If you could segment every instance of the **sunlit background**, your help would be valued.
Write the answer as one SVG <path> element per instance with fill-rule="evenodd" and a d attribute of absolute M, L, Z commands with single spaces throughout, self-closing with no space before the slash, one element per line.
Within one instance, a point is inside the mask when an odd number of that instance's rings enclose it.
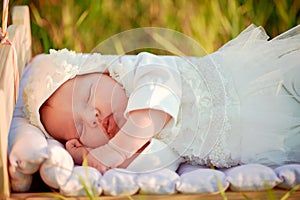
<path fill-rule="evenodd" d="M 33 54 L 47 52 L 51 48 L 59 49 L 66 48 L 82 52 L 89 52 L 102 41 L 120 32 L 139 27 L 162 27 L 172 29 L 183 33 L 191 37 L 201 44 L 208 52 L 212 52 L 216 50 L 223 44 L 234 37 L 249 25 L 253 23 L 264 27 L 269 35 L 273 37 L 286 30 L 300 23 L 300 0 L 152 0 L 46 0 L 10 0 L 10 9 L 15 5 L 28 5 L 31 12 L 31 24 L 33 43 Z"/>

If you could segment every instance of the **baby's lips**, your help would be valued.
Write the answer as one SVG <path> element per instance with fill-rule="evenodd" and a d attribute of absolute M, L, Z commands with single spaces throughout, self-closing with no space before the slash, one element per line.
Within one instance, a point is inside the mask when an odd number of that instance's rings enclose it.
<path fill-rule="evenodd" d="M 113 117 L 113 116 L 112 114 L 109 118 L 107 130 L 107 132 L 110 138 L 114 137 L 114 136 L 116 133 L 116 123 Z"/>

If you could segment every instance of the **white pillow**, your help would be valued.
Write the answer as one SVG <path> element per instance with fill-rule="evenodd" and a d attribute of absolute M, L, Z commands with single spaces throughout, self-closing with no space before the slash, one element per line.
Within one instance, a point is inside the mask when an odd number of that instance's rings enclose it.
<path fill-rule="evenodd" d="M 227 175 L 227 179 L 230 183 L 230 189 L 234 191 L 258 191 L 270 189 L 274 187 L 282 181 L 277 177 L 277 176 L 275 172 L 270 168 L 266 166 L 259 164 L 246 164 L 248 165 L 243 165 L 231 168 L 225 171 Z"/>
<path fill-rule="evenodd" d="M 12 191 L 17 192 L 25 192 L 29 190 L 32 182 L 32 175 L 30 174 L 24 174 L 17 169 L 13 169 L 12 166 L 9 166 L 10 184 Z"/>
<path fill-rule="evenodd" d="M 11 128 L 10 133 L 9 140 L 10 144 L 9 153 L 9 163 L 11 166 L 13 171 L 16 169 L 24 174 L 32 174 L 36 172 L 39 168 L 41 163 L 48 157 L 48 153 L 47 148 L 48 145 L 44 135 L 42 133 L 38 128 L 27 123 L 25 119 L 14 119 L 14 123 Z"/>
<path fill-rule="evenodd" d="M 74 166 L 73 160 L 69 153 L 66 151 L 62 144 L 61 144 L 57 141 L 52 139 L 48 139 L 48 145 L 49 157 L 42 164 L 40 170 L 40 174 L 43 181 L 49 186 L 56 189 L 65 184 L 71 175 L 73 170 Z"/>
<path fill-rule="evenodd" d="M 287 164 L 289 165 L 284 165 L 279 167 L 274 170 L 279 178 L 283 181 L 283 182 L 278 185 L 279 188 L 290 189 L 299 184 L 300 184 L 300 164 Z"/>
<path fill-rule="evenodd" d="M 199 169 L 184 173 L 180 176 L 180 180 L 177 185 L 177 190 L 182 193 L 192 194 L 203 193 L 216 193 L 221 192 L 222 188 L 224 191 L 228 188 L 229 184 L 226 180 L 226 177 L 224 173 L 220 171 L 211 169 L 201 169 L 202 168 Z M 218 187 L 221 186 L 220 188 Z"/>
<path fill-rule="evenodd" d="M 103 177 L 100 181 L 100 183 L 105 195 L 110 195 L 114 196 L 121 195 L 132 195 L 138 192 L 139 188 L 139 187 L 136 182 L 136 173 L 123 169 L 122 169 L 114 168 L 116 169 L 111 169 L 104 173 Z"/>
<path fill-rule="evenodd" d="M 172 171 L 169 169 L 165 168 L 157 171 L 142 173 L 137 176 L 137 183 L 140 188 L 140 193 L 143 194 L 171 194 L 176 193 L 176 184 L 179 180 L 179 176 L 176 172 Z"/>
<path fill-rule="evenodd" d="M 180 176 L 181 175 L 185 173 L 200 169 L 209 169 L 209 167 L 205 166 L 197 165 L 193 165 L 186 163 L 182 163 L 177 170 L 177 172 Z"/>
<path fill-rule="evenodd" d="M 100 185 L 100 181 L 102 176 L 99 171 L 94 168 L 90 167 L 76 166 L 73 170 L 72 174 L 64 185 L 60 186 L 60 193 L 67 196 L 88 196 L 87 192 L 93 196 L 97 196 L 101 195 L 102 191 L 102 189 Z"/>

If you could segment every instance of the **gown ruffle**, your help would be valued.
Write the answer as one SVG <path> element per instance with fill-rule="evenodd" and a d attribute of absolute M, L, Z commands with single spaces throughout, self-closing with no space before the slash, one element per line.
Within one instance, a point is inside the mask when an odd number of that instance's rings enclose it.
<path fill-rule="evenodd" d="M 253 163 L 259 163 L 271 166 L 300 162 L 300 25 L 270 40 L 263 28 L 250 25 L 239 36 L 227 43 L 216 52 L 201 58 L 191 58 L 187 61 L 191 64 L 185 64 L 178 60 L 178 66 L 183 76 L 183 102 L 181 116 L 177 126 L 179 133 L 172 136 L 163 133 L 159 136 L 190 163 L 195 164 L 208 165 L 212 164 L 217 167 L 230 167 L 238 164 Z"/>

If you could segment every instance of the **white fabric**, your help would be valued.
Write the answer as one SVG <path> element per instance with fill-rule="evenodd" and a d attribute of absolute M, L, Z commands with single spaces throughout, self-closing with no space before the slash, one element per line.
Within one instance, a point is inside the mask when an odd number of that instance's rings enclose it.
<path fill-rule="evenodd" d="M 220 171 L 211 169 L 197 169 L 192 171 L 184 173 L 180 176 L 180 180 L 177 184 L 177 190 L 182 193 L 192 194 L 215 193 L 221 193 L 219 192 L 224 191 L 229 187 L 229 183 L 226 179 L 226 177 L 224 173 Z"/>
<path fill-rule="evenodd" d="M 48 145 L 46 140 L 44 136 L 38 128 L 30 124 L 24 119 L 13 119 L 14 126 L 11 130 L 16 132 L 14 139 L 14 141 L 10 141 L 11 145 L 12 144 L 9 150 L 9 161 L 13 171 L 16 169 L 25 174 L 31 174 L 35 172 L 39 169 L 40 165 L 48 156 Z M 9 138 L 12 139 L 12 137 Z"/>
<path fill-rule="evenodd" d="M 25 82 L 22 96 L 24 104 L 24 111 L 25 115 L 30 121 L 30 123 L 40 128 L 47 137 L 51 138 L 49 134 L 45 130 L 40 120 L 39 110 L 42 104 L 65 82 L 70 79 L 74 78 L 76 75 L 85 74 L 96 72 L 106 72 L 107 67 L 103 58 L 98 54 L 85 54 L 77 53 L 65 49 L 58 51 L 50 50 L 50 54 L 42 54 L 37 56 L 32 60 L 30 68 Z"/>
<path fill-rule="evenodd" d="M 73 170 L 74 166 L 73 160 L 71 156 L 60 143 L 55 140 L 49 139 L 48 140 L 49 158 L 42 163 L 39 172 L 40 170 L 40 175 L 43 181 L 49 186 L 53 188 L 59 189 L 61 185 L 65 185 L 67 181 L 71 175 Z"/>
<path fill-rule="evenodd" d="M 10 185 L 12 190 L 16 192 L 25 192 L 29 190 L 32 183 L 32 174 L 25 174 L 21 172 L 17 169 L 13 169 L 12 165 L 10 165 L 8 169 L 9 170 L 10 180 Z"/>
<path fill-rule="evenodd" d="M 181 107 L 181 112 L 177 126 L 180 131 L 176 134 L 165 132 L 160 135 L 163 141 L 169 145 L 188 161 L 194 164 L 207 165 L 212 164 L 218 167 L 229 167 L 238 164 L 259 163 L 271 166 L 295 162 L 300 162 L 300 103 L 299 99 L 300 89 L 299 81 L 300 71 L 300 25 L 284 34 L 285 36 L 268 41 L 267 36 L 262 28 L 251 25 L 235 39 L 231 41 L 218 51 L 202 58 L 192 58 L 187 60 L 190 64 L 182 59 L 178 60 L 179 69 L 182 74 L 183 84 L 183 91 Z"/>
<path fill-rule="evenodd" d="M 65 184 L 61 184 L 59 188 L 60 193 L 67 196 L 88 196 L 87 192 L 88 193 L 93 196 L 97 196 L 101 195 L 102 191 L 102 188 L 100 184 L 100 181 L 102 177 L 99 171 L 98 171 L 94 168 L 86 166 L 75 166 L 72 171 L 71 175 Z"/>
<path fill-rule="evenodd" d="M 299 185 L 300 183 L 300 165 L 298 164 L 287 164 L 289 165 L 285 165 L 278 167 L 275 169 L 274 170 L 279 178 L 282 180 L 282 184 L 281 182 L 277 187 L 285 189 L 291 189 L 297 185 Z M 299 191 L 300 189 L 300 188 L 298 189 Z"/>
<path fill-rule="evenodd" d="M 179 180 L 179 175 L 173 171 L 170 170 L 166 168 L 164 169 L 158 170 L 148 173 L 142 173 L 137 176 L 136 180 L 138 185 L 140 189 L 139 193 L 142 194 L 173 194 L 177 192 L 176 187 L 177 184 Z"/>
<path fill-rule="evenodd" d="M 161 169 L 169 169 L 175 172 L 179 165 L 179 164 L 183 162 L 183 159 L 176 153 L 170 149 L 170 147 L 161 141 L 158 140 L 154 138 L 152 139 L 151 139 L 149 144 L 143 151 L 143 152 L 132 161 L 126 169 L 135 172 L 148 172 L 155 171 Z"/>
<path fill-rule="evenodd" d="M 190 172 L 195 170 L 202 169 L 206 169 L 209 167 L 205 166 L 197 165 L 193 165 L 186 163 L 182 163 L 177 170 L 177 173 L 181 176 L 182 174 Z"/>
<path fill-rule="evenodd" d="M 233 191 L 259 191 L 271 189 L 277 185 L 278 184 L 282 182 L 277 176 L 275 172 L 270 168 L 269 167 L 258 164 L 247 164 L 249 165 L 245 165 L 239 166 L 229 169 L 225 172 L 227 176 L 227 179 L 230 183 L 230 189 Z"/>
<path fill-rule="evenodd" d="M 31 174 L 37 171 L 41 163 L 47 158 L 48 154 L 47 146 L 47 142 L 42 132 L 36 127 L 30 124 L 28 120 L 24 118 L 23 107 L 24 107 L 23 103 L 22 94 L 24 83 L 28 77 L 28 70 L 30 67 L 30 63 L 27 68 L 24 69 L 24 73 L 20 84 L 19 93 L 18 99 L 14 110 L 13 117 L 10 128 L 8 139 L 8 151 L 9 163 L 11 167 L 11 172 L 17 170 L 25 174 Z"/>
<path fill-rule="evenodd" d="M 181 96 L 181 78 L 175 62 L 171 60 L 166 60 L 161 57 L 148 53 L 143 52 L 135 56 L 126 56 L 120 57 L 119 62 L 122 62 L 118 65 L 112 63 L 109 67 L 111 76 L 123 85 L 129 97 L 129 101 L 125 113 L 126 117 L 130 111 L 147 108 L 152 108 L 164 111 L 171 115 L 173 119 L 173 123 L 177 121 L 177 116 L 179 111 L 179 107 Z"/>
<path fill-rule="evenodd" d="M 221 53 L 223 58 L 222 61 L 230 70 L 232 76 L 235 81 L 235 87 L 238 92 L 240 100 L 240 119 L 241 143 L 240 148 L 233 149 L 233 151 L 240 151 L 240 157 L 241 163 L 259 163 L 267 165 L 281 165 L 293 162 L 300 162 L 300 128 L 299 124 L 300 120 L 299 83 L 295 77 L 299 77 L 300 73 L 300 35 L 295 33 L 300 31 L 300 25 L 296 28 L 281 35 L 295 34 L 293 37 L 288 37 L 284 39 L 276 38 L 267 42 L 265 35 L 257 37 L 254 35 L 264 35 L 262 28 L 249 27 L 247 31 L 244 35 L 251 37 L 255 36 L 256 40 L 251 40 L 241 41 L 237 38 L 235 42 L 239 50 L 237 51 L 224 48 Z M 293 89 L 298 89 L 298 91 L 291 90 L 287 85 L 293 85 Z"/>
<path fill-rule="evenodd" d="M 128 170 L 115 168 L 104 173 L 103 177 L 100 181 L 101 186 L 105 195 L 110 195 L 114 196 L 121 195 L 133 195 L 137 193 L 139 189 L 139 187 L 136 181 L 137 174 Z"/>

